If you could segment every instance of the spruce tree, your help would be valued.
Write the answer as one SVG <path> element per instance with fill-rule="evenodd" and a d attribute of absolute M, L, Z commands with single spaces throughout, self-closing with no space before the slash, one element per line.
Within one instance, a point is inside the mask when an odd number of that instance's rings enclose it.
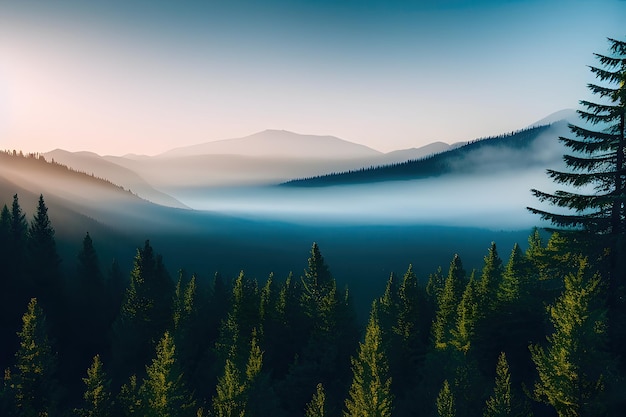
<path fill-rule="evenodd" d="M 389 347 L 388 353 L 390 370 L 393 377 L 393 388 L 398 397 L 404 397 L 405 392 L 414 385 L 420 375 L 426 349 L 426 341 L 428 336 L 421 325 L 424 321 L 422 308 L 424 297 L 420 292 L 417 277 L 413 271 L 412 265 L 409 265 L 395 296 L 390 294 L 390 303 L 395 304 L 392 311 L 387 312 L 388 307 L 378 306 L 379 310 L 384 310 L 377 316 L 384 318 L 389 314 L 395 313 L 395 322 L 387 340 L 383 340 L 384 344 Z"/>
<path fill-rule="evenodd" d="M 559 138 L 575 154 L 563 156 L 570 172 L 548 170 L 548 174 L 555 182 L 577 188 L 592 186 L 596 192 L 590 195 L 561 191 L 550 194 L 533 189 L 533 194 L 543 201 L 572 210 L 574 214 L 556 214 L 529 207 L 530 212 L 539 214 L 545 219 L 560 227 L 579 226 L 592 233 L 615 235 L 621 235 L 625 232 L 624 197 L 624 159 L 626 143 L 625 133 L 626 101 L 626 42 L 609 38 L 611 55 L 594 54 L 601 66 L 590 66 L 591 73 L 607 85 L 588 84 L 588 89 L 604 101 L 597 103 L 581 100 L 580 104 L 586 109 L 577 111 L 581 119 L 589 124 L 598 126 L 599 130 L 591 130 L 581 126 L 569 125 L 571 133 L 579 139 Z"/>
<path fill-rule="evenodd" d="M 332 277 L 318 246 L 317 243 L 313 243 L 308 261 L 308 267 L 305 271 L 302 280 L 303 287 L 302 298 L 302 305 L 306 313 L 311 319 L 313 323 L 319 323 L 318 318 L 323 314 L 323 310 L 328 307 L 330 293 L 336 294 L 336 282 Z"/>
<path fill-rule="evenodd" d="M 115 378 L 124 377 L 130 374 L 142 375 L 144 371 L 144 361 L 151 356 L 157 342 L 171 323 L 171 313 L 173 286 L 163 266 L 161 256 L 155 256 L 150 243 L 146 241 L 143 249 L 138 249 L 130 276 L 130 280 L 119 315 L 114 324 L 113 342 L 112 346 Z"/>
<path fill-rule="evenodd" d="M 241 373 L 230 359 L 226 359 L 223 375 L 218 379 L 218 383 L 216 389 L 216 394 L 213 398 L 212 403 L 212 414 L 216 417 L 244 417 L 247 400 L 245 397 L 245 386 L 242 380 Z"/>
<path fill-rule="evenodd" d="M 388 374 L 388 368 L 386 355 L 383 349 L 382 334 L 378 320 L 378 308 L 376 300 L 373 305 L 366 331 L 364 343 L 359 343 L 358 356 L 352 359 L 353 380 L 349 392 L 349 397 L 345 402 L 346 411 L 343 412 L 345 417 L 390 417 L 393 409 L 391 389 L 391 379 Z"/>
<path fill-rule="evenodd" d="M 76 275 L 73 296 L 73 303 L 75 310 L 82 312 L 73 316 L 74 334 L 72 347 L 78 351 L 71 362 L 84 369 L 93 356 L 106 350 L 108 344 L 107 335 L 109 331 L 110 320 L 107 314 L 108 301 L 104 279 L 99 266 L 98 257 L 89 233 L 83 239 L 82 247 L 77 256 Z"/>
<path fill-rule="evenodd" d="M 599 62 L 599 66 L 590 66 L 591 71 L 600 83 L 587 85 L 590 91 L 600 99 L 596 102 L 581 100 L 580 103 L 585 109 L 576 111 L 583 122 L 587 122 L 588 126 L 569 125 L 571 132 L 577 139 L 560 137 L 560 141 L 573 152 L 563 156 L 568 171 L 547 170 L 548 174 L 556 183 L 575 189 L 577 191 L 559 190 L 553 193 L 548 193 L 533 189 L 532 193 L 540 200 L 565 210 L 555 213 L 535 208 L 527 208 L 532 212 L 551 222 L 556 227 L 582 231 L 584 236 L 594 235 L 600 237 L 599 244 L 603 246 L 609 245 L 613 253 L 613 270 L 610 279 L 610 286 L 613 293 L 623 284 L 623 271 L 618 274 L 617 263 L 623 256 L 626 227 L 626 167 L 625 163 L 626 151 L 626 42 L 609 38 L 610 55 L 594 54 Z"/>
<path fill-rule="evenodd" d="M 496 367 L 496 374 L 495 385 L 493 394 L 486 402 L 483 417 L 511 417 L 518 414 L 513 414 L 513 406 L 509 368 L 504 351 L 499 355 Z"/>
<path fill-rule="evenodd" d="M 56 319 L 63 304 L 62 295 L 62 285 L 60 267 L 61 260 L 57 252 L 54 236 L 55 232 L 48 215 L 48 210 L 42 194 L 40 195 L 36 212 L 28 230 L 28 255 L 32 262 L 28 262 L 28 272 L 33 288 L 33 295 L 37 296 L 43 308 Z"/>
<path fill-rule="evenodd" d="M 327 417 L 326 406 L 325 394 L 323 386 L 320 382 L 316 387 L 316 391 L 311 401 L 307 405 L 305 411 L 305 417 Z"/>
<path fill-rule="evenodd" d="M 11 214 L 8 208 L 5 204 L 0 212 L 0 265 L 8 265 L 9 257 L 9 248 L 11 225 Z M 4 280 L 8 280 L 8 275 L 4 276 Z M 0 282 L 1 285 L 6 285 L 6 282 Z"/>
<path fill-rule="evenodd" d="M 275 377 L 280 378 L 287 374 L 289 367 L 293 361 L 295 355 L 301 352 L 307 342 L 308 334 L 307 330 L 303 324 L 306 320 L 302 309 L 300 305 L 302 286 L 300 280 L 294 278 L 291 272 L 286 279 L 279 292 L 276 308 L 277 319 L 281 329 L 276 336 L 273 343 L 272 348 L 268 353 L 272 357 L 273 373 Z"/>
<path fill-rule="evenodd" d="M 547 308 L 554 331 L 547 339 L 547 347 L 535 344 L 529 347 L 539 378 L 534 387 L 535 398 L 552 406 L 560 417 L 601 415 L 606 408 L 604 393 L 611 362 L 606 350 L 605 320 L 606 312 L 602 300 L 601 278 L 598 274 L 590 275 L 587 259 L 580 259 L 578 273 L 571 273 L 565 276 L 565 289 L 554 305 Z"/>
<path fill-rule="evenodd" d="M 93 359 L 92 365 L 87 369 L 87 377 L 82 379 L 85 385 L 85 391 L 83 397 L 85 403 L 83 408 L 75 410 L 76 414 L 82 417 L 108 417 L 112 415 L 112 401 L 110 389 L 110 381 L 107 377 L 103 369 L 103 365 L 98 354 Z"/>
<path fill-rule="evenodd" d="M 519 245 L 515 243 L 508 261 L 503 273 L 501 281 L 497 291 L 497 299 L 500 304 L 510 304 L 522 298 L 526 298 L 528 290 L 528 283 L 525 259 Z"/>
<path fill-rule="evenodd" d="M 15 330 L 18 318 L 16 312 L 22 310 L 15 308 L 14 304 L 17 293 L 17 286 L 19 282 L 10 272 L 9 267 L 12 261 L 10 257 L 12 248 L 11 243 L 11 213 L 5 204 L 0 212 L 0 265 L 2 265 L 3 271 L 0 275 L 0 340 L 4 340 L 0 345 L 0 369 L 5 369 L 8 365 L 12 354 L 15 353 L 17 341 L 15 334 Z"/>
<path fill-rule="evenodd" d="M 481 299 L 481 306 L 485 309 L 487 313 L 495 310 L 497 306 L 497 298 L 496 293 L 502 279 L 502 271 L 503 273 L 502 262 L 497 251 L 495 242 L 492 242 L 487 255 L 484 259 L 484 266 L 483 266 L 481 278 L 478 284 L 478 293 Z"/>
<path fill-rule="evenodd" d="M 479 305 L 477 291 L 477 285 L 472 274 L 459 303 L 457 309 L 456 325 L 451 330 L 451 344 L 455 346 L 462 353 L 467 354 L 473 341 L 475 329 L 479 316 Z"/>
<path fill-rule="evenodd" d="M 138 384 L 136 375 L 131 375 L 129 378 L 127 383 L 123 384 L 114 404 L 114 408 L 115 412 L 113 414 L 117 416 L 132 417 L 143 417 L 142 400 L 139 391 L 140 387 Z"/>
<path fill-rule="evenodd" d="M 142 398 L 143 412 L 144 417 L 164 417 L 191 416 L 196 413 L 192 410 L 195 404 L 182 381 L 183 376 L 175 356 L 175 349 L 174 338 L 166 331 L 156 348 L 156 357 L 152 360 L 152 364 L 146 368 L 146 377 L 139 391 Z"/>
<path fill-rule="evenodd" d="M 20 341 L 20 346 L 15 356 L 16 362 L 14 370 L 11 374 L 11 379 L 10 383 L 14 391 L 16 415 L 20 417 L 35 417 L 43 415 L 54 415 L 59 398 L 58 385 L 55 379 L 56 367 L 56 358 L 47 334 L 46 317 L 34 297 L 29 303 L 27 310 L 22 319 L 23 323 L 22 329 L 18 334 Z"/>
<path fill-rule="evenodd" d="M 20 282 L 24 279 L 26 256 L 26 248 L 28 233 L 28 225 L 25 219 L 25 215 L 21 208 L 17 194 L 14 194 L 11 209 L 11 220 L 9 234 L 8 257 L 9 261 L 7 270 L 8 276 L 12 276 L 14 280 Z M 25 304 L 28 301 L 24 300 Z"/>
<path fill-rule="evenodd" d="M 444 380 L 442 387 L 437 397 L 436 402 L 436 408 L 438 417 L 455 417 L 456 415 L 454 396 L 449 385 L 448 380 Z"/>
<path fill-rule="evenodd" d="M 448 274 L 441 295 L 438 300 L 438 307 L 433 325 L 433 334 L 436 348 L 441 349 L 445 349 L 450 339 L 450 333 L 456 322 L 456 317 L 457 307 L 460 301 L 463 289 L 465 288 L 465 274 L 460 257 L 456 254 L 451 262 Z"/>

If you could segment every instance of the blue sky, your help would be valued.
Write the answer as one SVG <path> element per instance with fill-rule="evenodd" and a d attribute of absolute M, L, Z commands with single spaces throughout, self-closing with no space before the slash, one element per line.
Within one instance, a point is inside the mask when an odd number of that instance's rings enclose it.
<path fill-rule="evenodd" d="M 45 151 L 57 148 L 94 151 L 101 154 L 158 153 L 174 147 L 251 134 L 264 129 L 283 129 L 309 134 L 330 134 L 384 151 L 419 146 L 438 140 L 450 143 L 519 129 L 560 109 L 576 107 L 579 99 L 589 98 L 585 85 L 593 79 L 586 66 L 594 63 L 593 52 L 606 52 L 606 37 L 626 37 L 626 0 L 521 1 L 273 1 L 124 1 L 88 2 L 76 0 L 42 1 L 23 0 L 0 2 L 0 148 Z"/>

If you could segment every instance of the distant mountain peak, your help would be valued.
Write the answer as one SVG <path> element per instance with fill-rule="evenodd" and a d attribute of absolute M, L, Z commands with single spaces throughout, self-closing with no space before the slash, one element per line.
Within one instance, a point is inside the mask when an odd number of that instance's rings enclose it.
<path fill-rule="evenodd" d="M 530 128 L 550 124 L 564 120 L 570 123 L 574 123 L 578 119 L 578 115 L 575 109 L 567 108 L 569 109 L 563 109 L 550 114 L 547 116 L 535 122 L 527 127 Z"/>
<path fill-rule="evenodd" d="M 301 134 L 285 130 L 275 129 L 268 129 L 245 137 L 221 140 L 173 149 L 157 156 L 164 158 L 205 155 L 234 155 L 250 157 L 275 158 L 334 159 L 347 159 L 364 158 L 381 155 L 380 152 L 366 146 L 344 140 L 333 136 L 311 135 Z"/>

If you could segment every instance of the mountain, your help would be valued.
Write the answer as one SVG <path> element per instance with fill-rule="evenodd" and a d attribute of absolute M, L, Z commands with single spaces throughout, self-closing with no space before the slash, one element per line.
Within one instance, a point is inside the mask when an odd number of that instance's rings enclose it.
<path fill-rule="evenodd" d="M 155 189 L 139 175 L 135 171 L 111 162 L 96 154 L 91 152 L 69 152 L 61 149 L 57 149 L 43 154 L 46 159 L 71 167 L 75 170 L 84 172 L 93 176 L 106 179 L 131 191 L 141 197 L 158 204 L 171 207 L 184 208 L 188 208 L 184 204 L 172 197 Z"/>
<path fill-rule="evenodd" d="M 234 155 L 254 157 L 321 159 L 351 159 L 366 158 L 381 155 L 382 153 L 366 146 L 354 143 L 331 136 L 304 135 L 282 130 L 265 130 L 265 131 L 241 138 L 221 140 L 195 145 L 173 149 L 157 156 L 160 158 L 168 158 L 203 155 Z"/>
<path fill-rule="evenodd" d="M 574 109 L 564 109 L 553 113 L 535 122 L 528 126 L 529 128 L 543 125 L 552 124 L 561 121 L 565 121 L 569 123 L 574 123 L 578 122 L 578 115 Z"/>
<path fill-rule="evenodd" d="M 457 147 L 450 147 L 447 151 L 402 163 L 391 164 L 327 175 L 290 181 L 284 185 L 312 187 L 346 184 L 357 184 L 395 180 L 408 180 L 440 176 L 446 174 L 458 174 L 491 173 L 495 175 L 500 172 L 527 169 L 534 167 L 543 169 L 560 165 L 563 149 L 556 138 L 567 133 L 567 122 L 563 120 L 552 124 L 532 127 L 508 134 L 484 139 L 479 139 Z"/>

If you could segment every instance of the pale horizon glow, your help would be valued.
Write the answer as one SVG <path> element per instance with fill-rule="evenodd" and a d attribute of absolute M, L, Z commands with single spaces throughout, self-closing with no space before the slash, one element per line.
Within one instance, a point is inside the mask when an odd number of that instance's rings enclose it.
<path fill-rule="evenodd" d="M 607 53 L 606 37 L 625 39 L 626 1 L 541 1 L 537 0 L 412 2 L 379 0 L 358 2 L 269 0 L 261 6 L 248 0 L 228 2 L 185 2 L 184 7 L 161 1 L 101 2 L 24 0 L 3 2 L 0 8 L 0 149 L 18 149 L 28 152 L 46 152 L 56 148 L 113 155 L 129 153 L 155 155 L 176 147 L 250 135 L 268 129 L 287 130 L 302 134 L 332 135 L 382 151 L 419 147 L 435 141 L 453 143 L 520 129 L 554 112 L 578 106 L 578 100 L 589 98 L 585 85 L 594 80 L 586 66 L 596 64 L 592 53 Z"/>

